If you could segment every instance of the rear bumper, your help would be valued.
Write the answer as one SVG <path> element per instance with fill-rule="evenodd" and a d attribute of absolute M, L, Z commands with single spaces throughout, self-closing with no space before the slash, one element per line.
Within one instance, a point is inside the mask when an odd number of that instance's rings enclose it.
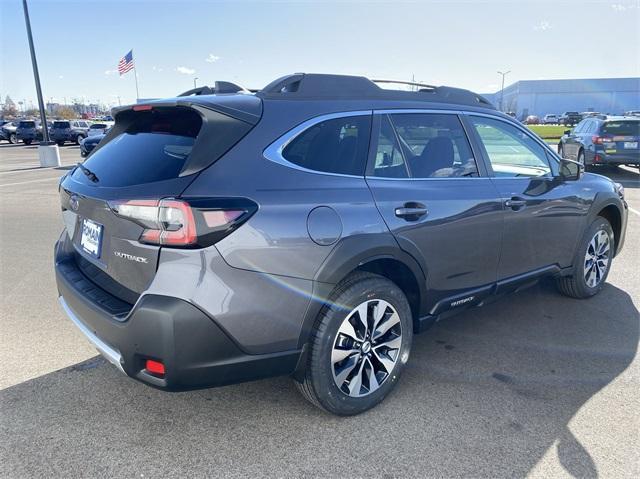
<path fill-rule="evenodd" d="M 265 354 L 248 354 L 211 318 L 196 306 L 179 298 L 153 294 L 144 294 L 126 313 L 113 314 L 114 309 L 109 302 L 117 299 L 90 283 L 62 252 L 58 242 L 55 254 L 55 270 L 60 304 L 69 318 L 102 355 L 126 375 L 155 387 L 168 390 L 182 390 L 225 385 L 251 380 L 293 373 L 297 366 L 301 350 L 291 350 Z M 164 363 L 166 373 L 162 378 L 152 374 L 145 369 L 145 363 L 148 358 Z"/>
<path fill-rule="evenodd" d="M 72 139 L 68 136 L 70 135 L 59 133 L 51 133 L 51 135 L 50 136 L 52 141 L 57 141 L 55 142 L 62 141 L 69 141 Z"/>
<path fill-rule="evenodd" d="M 587 164 L 600 164 L 623 165 L 631 164 L 632 165 L 640 165 L 640 151 L 617 153 L 606 153 L 604 150 L 598 149 L 595 151 L 586 151 L 585 158 Z M 596 154 L 598 158 L 596 159 Z"/>

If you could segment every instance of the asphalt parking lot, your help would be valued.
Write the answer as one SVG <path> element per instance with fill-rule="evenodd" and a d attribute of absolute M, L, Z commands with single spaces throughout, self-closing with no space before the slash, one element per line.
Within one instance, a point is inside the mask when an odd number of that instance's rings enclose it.
<path fill-rule="evenodd" d="M 62 168 L 38 169 L 37 146 L 1 145 L 0 152 L 0 283 L 1 290 L 0 343 L 0 477 L 174 477 L 178 476 L 375 477 L 525 477 L 640 477 L 640 359 L 638 351 L 640 332 L 640 177 L 636 168 L 602 169 L 603 173 L 623 183 L 631 209 L 625 249 L 615 261 L 607 285 L 597 297 L 583 301 L 559 297 L 551 283 L 544 283 L 503 300 L 444 321 L 416 339 L 407 370 L 395 393 L 377 408 L 355 418 L 336 418 L 307 405 L 287 377 L 213 389 L 180 393 L 163 393 L 120 375 L 115 368 L 101 359 L 58 307 L 52 264 L 53 245 L 62 228 L 57 197 L 57 179 L 81 158 L 77 146 L 62 147 Z"/>

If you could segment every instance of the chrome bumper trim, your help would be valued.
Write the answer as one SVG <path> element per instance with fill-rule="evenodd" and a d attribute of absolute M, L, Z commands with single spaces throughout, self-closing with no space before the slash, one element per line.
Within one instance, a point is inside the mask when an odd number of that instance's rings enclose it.
<path fill-rule="evenodd" d="M 122 365 L 122 357 L 119 352 L 108 345 L 100 339 L 88 328 L 82 322 L 70 308 L 62 296 L 59 296 L 58 301 L 69 318 L 80 330 L 99 352 L 105 358 L 124 374 L 126 375 Z"/>

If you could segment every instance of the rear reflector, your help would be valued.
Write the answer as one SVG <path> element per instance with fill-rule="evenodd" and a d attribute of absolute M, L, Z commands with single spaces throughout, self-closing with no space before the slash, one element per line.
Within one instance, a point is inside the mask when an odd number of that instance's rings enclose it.
<path fill-rule="evenodd" d="M 162 376 L 166 375 L 165 374 L 165 368 L 163 363 L 153 360 L 147 359 L 145 365 L 145 369 L 149 372 L 155 375 Z"/>
<path fill-rule="evenodd" d="M 136 105 L 132 107 L 133 111 L 143 111 L 150 110 L 153 108 L 152 105 Z"/>

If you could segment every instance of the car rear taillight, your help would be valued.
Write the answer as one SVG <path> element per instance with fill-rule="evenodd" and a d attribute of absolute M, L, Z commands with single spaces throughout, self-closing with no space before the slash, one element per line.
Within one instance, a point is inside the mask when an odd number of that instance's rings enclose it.
<path fill-rule="evenodd" d="M 601 145 L 601 144 L 613 142 L 613 139 L 609 137 L 596 136 L 592 136 L 592 141 L 594 144 L 598 144 Z"/>
<path fill-rule="evenodd" d="M 257 209 L 257 205 L 250 200 L 237 198 L 229 199 L 179 199 L 169 198 L 157 200 L 134 200 L 110 201 L 109 206 L 113 212 L 119 216 L 133 221 L 144 228 L 139 238 L 140 243 L 176 247 L 205 247 L 215 243 L 230 233 L 247 220 Z"/>

